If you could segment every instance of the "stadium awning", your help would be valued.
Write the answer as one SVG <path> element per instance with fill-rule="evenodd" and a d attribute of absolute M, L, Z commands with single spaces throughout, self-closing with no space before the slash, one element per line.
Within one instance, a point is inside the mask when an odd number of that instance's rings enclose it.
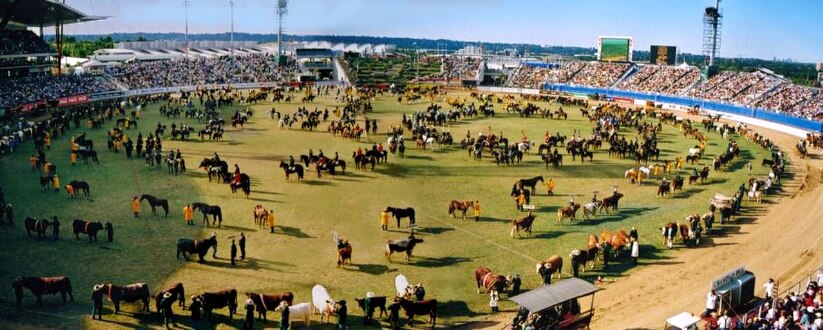
<path fill-rule="evenodd" d="M 69 24 L 109 19 L 109 17 L 89 16 L 67 5 L 63 4 L 56 0 L 13 0 L 19 3 L 13 4 L 10 0 L 0 5 L 0 17 L 10 16 L 9 21 L 15 23 L 29 27 L 52 26 L 58 23 Z"/>
<path fill-rule="evenodd" d="M 588 282 L 578 278 L 570 278 L 550 285 L 541 287 L 510 298 L 510 300 L 526 308 L 531 312 L 538 312 L 561 303 L 584 296 L 589 295 L 599 290 L 597 287 Z"/>

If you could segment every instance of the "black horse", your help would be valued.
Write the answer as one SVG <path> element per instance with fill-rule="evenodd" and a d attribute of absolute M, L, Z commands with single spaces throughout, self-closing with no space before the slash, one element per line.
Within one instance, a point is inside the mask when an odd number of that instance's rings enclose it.
<path fill-rule="evenodd" d="M 224 160 L 214 161 L 213 159 L 205 158 L 200 163 L 199 167 L 204 169 L 207 173 L 210 181 L 211 181 L 213 177 L 218 177 L 218 183 L 221 178 L 226 182 L 226 177 L 228 173 L 228 165 Z"/>
<path fill-rule="evenodd" d="M 396 219 L 398 229 L 400 226 L 400 222 L 402 218 L 409 217 L 410 219 L 410 226 L 416 226 L 415 215 L 415 211 L 412 207 L 407 208 L 403 208 L 387 207 L 385 212 L 390 212 Z"/>
<path fill-rule="evenodd" d="M 289 166 L 286 162 L 282 161 L 281 160 L 279 167 L 283 169 L 285 173 L 286 178 L 287 182 L 291 173 L 296 173 L 298 177 L 298 182 L 302 180 L 304 176 L 304 168 L 303 166 L 299 164 L 295 164 L 293 168 L 289 168 Z"/>
<path fill-rule="evenodd" d="M 216 205 L 211 205 L 203 203 L 192 203 L 193 210 L 198 210 L 198 209 L 202 212 L 203 216 L 203 221 L 207 226 L 210 225 L 208 219 L 208 215 L 212 215 L 213 219 L 211 224 L 212 226 L 216 224 L 218 225 L 218 228 L 222 223 L 222 211 L 220 207 Z"/>
<path fill-rule="evenodd" d="M 300 155 L 300 157 L 299 158 L 301 163 L 303 163 L 305 167 L 309 167 L 309 163 L 314 163 L 320 160 L 318 155 L 312 155 L 311 157 L 307 155 Z"/>
<path fill-rule="evenodd" d="M 376 149 L 372 149 L 365 152 L 365 155 L 374 157 L 376 160 L 377 164 L 383 163 L 387 163 L 388 155 L 387 157 L 388 154 L 386 150 L 378 151 Z"/>
<path fill-rule="evenodd" d="M 230 185 L 232 191 L 232 195 L 234 198 L 238 189 L 242 190 L 245 195 L 246 198 L 248 198 L 250 194 L 250 179 L 248 175 L 244 173 L 240 173 L 240 183 L 236 185 L 233 181 Z"/>
<path fill-rule="evenodd" d="M 77 151 L 77 153 L 81 158 L 84 164 L 88 164 L 89 159 L 91 159 L 93 163 L 98 164 L 99 164 L 99 161 L 97 153 L 95 150 L 87 150 L 81 149 Z"/>
<path fill-rule="evenodd" d="M 374 157 L 363 155 L 356 155 L 356 153 L 353 153 L 353 158 L 357 169 L 363 170 L 364 171 L 366 170 L 366 166 L 370 164 L 371 166 L 371 170 L 373 171 L 377 162 L 376 158 Z"/>
<path fill-rule="evenodd" d="M 155 197 L 151 195 L 143 194 L 140 198 L 141 203 L 144 200 L 148 200 L 148 202 L 151 207 L 153 215 L 156 215 L 156 207 L 159 206 L 163 208 L 166 218 L 169 212 L 169 205 L 167 199 L 162 199 Z"/>
<path fill-rule="evenodd" d="M 72 181 L 68 183 L 68 186 L 71 186 L 74 190 L 74 196 L 77 196 L 78 192 L 82 191 L 85 197 L 90 197 L 90 188 L 88 183 L 84 181 Z"/>
<path fill-rule="evenodd" d="M 520 179 L 515 185 L 516 187 L 518 183 L 521 187 L 527 188 L 525 187 L 530 187 L 531 189 L 531 193 L 533 196 L 536 192 L 536 186 L 538 182 L 544 182 L 544 178 L 542 176 L 538 176 L 530 179 Z"/>
<path fill-rule="evenodd" d="M 197 240 L 186 238 L 182 238 L 178 239 L 177 244 L 177 259 L 180 255 L 182 253 L 185 259 L 189 262 L 188 254 L 197 254 L 199 258 L 200 263 L 204 262 L 204 257 L 211 248 L 217 244 L 217 241 L 215 237 L 210 237 L 210 238 L 201 240 Z"/>
<path fill-rule="evenodd" d="M 93 222 L 76 219 L 73 222 L 73 231 L 75 235 L 77 240 L 79 240 L 79 233 L 87 234 L 89 238 L 89 243 L 97 242 L 97 233 L 104 228 L 102 222 Z"/>

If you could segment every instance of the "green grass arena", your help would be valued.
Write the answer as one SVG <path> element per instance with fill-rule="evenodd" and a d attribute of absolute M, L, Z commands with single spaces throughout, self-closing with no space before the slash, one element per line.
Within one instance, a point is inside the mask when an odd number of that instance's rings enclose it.
<path fill-rule="evenodd" d="M 742 154 L 725 170 L 710 173 L 707 183 L 688 186 L 666 198 L 655 198 L 658 180 L 650 179 L 640 186 L 626 183 L 623 172 L 637 166 L 633 159 L 608 158 L 607 144 L 583 165 L 566 154 L 561 170 L 547 169 L 534 150 L 519 165 L 497 167 L 486 152 L 482 163 L 474 162 L 459 145 L 419 151 L 407 135 L 405 159 L 390 154 L 388 164 L 366 172 L 355 170 L 351 155 L 358 147 L 369 148 L 373 142 L 386 142 L 388 127 L 400 124 L 401 114 L 426 109 L 427 101 L 406 105 L 387 95 L 373 100 L 374 111 L 366 117 L 378 120 L 380 134 L 352 142 L 330 135 L 324 122 L 316 132 L 282 129 L 266 114 L 272 106 L 286 115 L 304 104 L 264 102 L 251 106 L 255 114 L 242 130 L 227 125 L 223 142 L 200 141 L 195 135 L 187 143 L 163 138 L 163 153 L 180 148 L 189 170 L 180 176 L 168 175 L 166 167 L 148 168 L 140 158 L 127 159 L 124 153 L 112 153 L 105 149 L 105 135 L 115 122 L 105 122 L 102 130 L 83 129 L 95 142 L 101 165 L 69 165 L 69 135 L 80 132 L 74 129 L 52 141 L 47 157 L 57 165 L 61 184 L 83 179 L 91 184 L 91 199 L 67 197 L 66 190 L 42 192 L 38 185 L 39 174 L 30 170 L 29 157 L 35 148 L 30 141 L 0 160 L 0 182 L 15 210 L 15 225 L 0 227 L 0 262 L 3 266 L 0 276 L 0 328 L 67 328 L 118 329 L 162 327 L 162 321 L 151 304 L 151 315 L 140 312 L 140 303 L 122 305 L 118 316 L 107 301 L 102 321 L 91 321 L 91 288 L 98 283 L 130 284 L 145 281 L 154 292 L 176 282 L 184 283 L 187 296 L 223 288 L 237 288 L 242 311 L 245 292 L 270 293 L 287 290 L 295 293 L 295 302 L 310 302 L 312 285 L 325 285 L 333 299 L 349 301 L 350 327 L 360 329 L 362 312 L 352 299 L 364 297 L 367 291 L 393 297 L 395 275 L 402 274 L 426 287 L 427 297 L 439 300 L 438 327 L 452 327 L 479 320 L 489 313 L 488 294 L 476 294 L 473 270 L 481 265 L 506 275 L 520 274 L 526 291 L 541 284 L 534 263 L 556 254 L 564 258 L 563 277 L 571 276 L 569 251 L 585 246 L 588 234 L 636 227 L 640 234 L 640 267 L 632 267 L 626 252 L 604 272 L 600 262 L 593 272 L 581 273 L 585 279 L 625 277 L 664 261 L 684 246 L 677 244 L 671 251 L 661 244 L 659 228 L 667 222 L 681 220 L 688 214 L 707 212 L 709 199 L 717 192 L 731 195 L 746 178 L 745 163 L 752 160 L 756 176 L 769 173 L 759 162 L 768 152 L 736 135 Z M 522 131 L 539 144 L 546 130 L 570 136 L 576 128 L 588 136 L 592 126 L 575 107 L 565 107 L 569 120 L 526 118 L 504 112 L 496 103 L 497 118 L 465 118 L 446 127 L 458 142 L 469 129 L 475 138 L 479 130 L 501 132 L 511 141 L 519 140 Z M 548 196 L 542 183 L 532 200 L 537 216 L 531 238 L 510 238 L 511 220 L 519 215 L 509 194 L 515 180 L 539 175 L 555 179 L 555 196 Z M 379 212 L 387 206 L 414 207 L 418 213 L 415 234 L 423 239 L 410 263 L 397 253 L 390 264 L 384 257 L 386 241 L 408 236 L 407 219 L 399 230 L 391 219 L 388 232 L 380 231 Z M 34 297 L 26 290 L 22 312 L 17 312 L 11 283 L 17 275 L 71 277 L 75 300 L 62 307 L 59 296 L 44 295 L 44 307 L 38 307 Z M 619 212 L 572 224 L 555 225 L 556 209 L 568 203 L 570 193 L 580 202 L 588 201 L 595 189 L 604 198 L 616 184 L 624 195 Z M 345 174 L 317 179 L 314 171 L 307 171 L 304 183 L 287 183 L 278 162 L 307 153 L 310 148 L 332 157 L 336 151 L 348 164 Z M 232 198 L 228 185 L 209 182 L 203 170 L 196 167 L 204 157 L 211 157 L 214 152 L 252 178 L 251 198 Z M 175 244 L 179 237 L 206 238 L 215 230 L 218 236 L 218 260 L 207 254 L 204 264 L 175 258 Z M 205 228 L 197 211 L 194 226 L 185 225 L 181 211 L 185 204 L 198 201 L 222 206 L 224 217 L 222 228 Z M 113 221 L 114 241 L 90 244 L 84 234 L 76 241 L 70 227 L 74 219 Z M 57 215 L 62 223 L 60 241 L 27 238 L 22 221 L 27 216 L 42 218 Z M 677 128 L 666 124 L 660 139 L 661 160 L 684 156 L 696 140 L 684 138 Z M 132 217 L 130 199 L 143 193 L 169 199 L 170 216 L 153 216 L 144 202 L 139 219 Z M 479 200 L 482 206 L 481 222 L 449 218 L 446 204 L 453 199 Z M 139 131 L 146 137 L 157 123 L 185 122 L 199 130 L 204 125 L 194 120 L 161 118 L 158 103 L 142 111 Z M 275 211 L 278 220 L 274 235 L 253 225 L 252 208 L 258 204 Z M 331 239 L 335 230 L 353 245 L 352 265 L 336 269 L 336 248 Z M 233 267 L 229 262 L 229 242 L 242 232 L 247 236 L 247 258 Z M 242 314 L 229 321 L 226 309 L 218 310 L 206 329 L 241 327 Z M 712 131 L 702 163 L 708 163 L 725 148 L 727 141 Z M 306 106 L 310 110 L 342 106 L 327 95 Z M 190 328 L 189 313 L 175 307 L 178 324 Z M 269 313 L 265 327 L 279 326 L 279 313 Z M 501 293 L 501 311 L 517 307 Z M 767 206 L 744 202 L 744 214 Z M 636 130 L 623 127 L 619 133 L 629 139 L 635 136 Z M 221 108 L 223 118 L 228 118 L 239 106 Z M 719 225 L 715 225 L 727 233 L 737 230 L 737 224 Z M 696 249 L 710 249 L 713 243 L 710 235 Z M 136 139 L 138 129 L 130 128 L 125 134 Z M 448 96 L 469 97 L 467 92 L 452 92 Z M 686 177 L 692 168 L 686 164 L 681 172 Z M 559 105 L 537 102 L 542 107 Z"/>

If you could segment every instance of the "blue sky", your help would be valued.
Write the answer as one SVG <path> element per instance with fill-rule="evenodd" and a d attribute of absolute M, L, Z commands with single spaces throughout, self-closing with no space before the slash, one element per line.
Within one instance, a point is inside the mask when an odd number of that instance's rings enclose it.
<path fill-rule="evenodd" d="M 686 52 L 699 53 L 701 49 L 703 8 L 715 2 L 710 0 L 576 0 L 556 1 L 462 0 L 291 0 L 285 30 L 292 34 L 324 34 L 443 38 L 472 41 L 509 42 L 594 47 L 598 35 L 634 36 L 636 49 L 647 50 L 650 44 L 675 45 Z M 720 56 L 790 59 L 807 62 L 823 62 L 823 0 L 770 0 L 728 0 L 721 3 L 724 19 Z M 184 8 L 181 0 L 68 0 L 67 4 L 90 15 L 113 16 L 111 20 L 66 27 L 66 33 L 101 34 L 113 32 L 182 32 L 184 28 Z M 229 0 L 190 0 L 189 15 L 189 32 L 194 33 L 226 32 L 230 29 Z M 271 33 L 275 31 L 275 0 L 235 0 L 235 31 L 258 33 Z"/>

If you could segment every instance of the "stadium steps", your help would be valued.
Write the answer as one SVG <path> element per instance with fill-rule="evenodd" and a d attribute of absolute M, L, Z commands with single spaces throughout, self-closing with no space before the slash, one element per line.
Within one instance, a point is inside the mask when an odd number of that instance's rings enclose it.
<path fill-rule="evenodd" d="M 759 105 L 760 104 L 764 101 L 768 99 L 772 96 L 782 88 L 786 82 L 782 82 L 784 83 L 780 83 L 765 91 L 756 97 L 757 101 L 750 104 L 750 105 L 755 106 Z"/>
<path fill-rule="evenodd" d="M 129 90 L 128 86 L 125 84 L 106 73 L 102 73 L 101 76 L 103 79 L 115 85 L 121 91 L 125 91 Z"/>
<path fill-rule="evenodd" d="M 700 86 L 703 81 L 699 78 L 698 80 L 682 89 L 675 94 L 678 95 L 685 95 L 691 90 Z M 679 79 L 672 83 L 674 84 L 675 82 L 685 78 L 688 74 L 688 72 L 682 75 Z"/>
<path fill-rule="evenodd" d="M 512 74 L 508 76 L 504 86 L 508 86 L 511 87 L 513 83 L 513 82 L 520 72 L 521 68 L 523 67 L 523 63 L 521 61 L 516 69 L 512 71 Z"/>
<path fill-rule="evenodd" d="M 610 88 L 615 88 L 622 82 L 626 79 L 634 74 L 638 73 L 641 70 L 639 70 L 637 65 L 632 65 L 621 77 L 610 86 Z M 645 79 L 649 79 L 652 76 L 657 73 L 657 71 L 651 75 Z M 643 82 L 641 81 L 636 83 L 638 83 L 638 84 Z"/>

